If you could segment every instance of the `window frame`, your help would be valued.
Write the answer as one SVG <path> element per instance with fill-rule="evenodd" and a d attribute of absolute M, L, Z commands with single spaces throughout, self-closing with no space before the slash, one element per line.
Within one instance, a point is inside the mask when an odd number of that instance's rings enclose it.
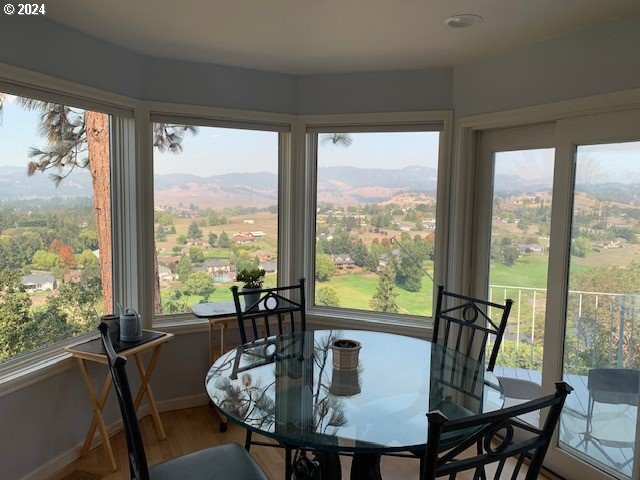
<path fill-rule="evenodd" d="M 0 63 L 0 91 L 8 94 L 44 100 L 88 110 L 90 109 L 110 115 L 110 156 L 112 255 L 112 283 L 114 303 L 131 297 L 136 294 L 124 280 L 132 275 L 126 267 L 132 252 L 122 249 L 122 240 L 135 222 L 135 218 L 124 218 L 120 214 L 124 205 L 131 200 L 132 187 L 120 173 L 127 170 L 128 166 L 135 163 L 131 148 L 133 144 L 135 111 L 139 108 L 140 102 L 131 98 L 78 84 L 21 68 Z M 70 358 L 64 349 L 68 346 L 79 343 L 96 335 L 91 332 L 75 336 L 9 359 L 0 364 L 0 397 L 48 376 L 52 372 L 58 372 L 70 367 L 71 363 L 59 363 Z"/>
<path fill-rule="evenodd" d="M 200 331 L 203 323 L 209 323 L 205 320 L 196 317 L 190 312 L 186 312 L 156 316 L 154 310 L 154 292 L 153 283 L 148 281 L 152 277 L 154 270 L 153 259 L 154 237 L 154 198 L 152 124 L 156 121 L 182 121 L 197 126 L 237 129 L 272 131 L 278 133 L 278 237 L 277 280 L 278 284 L 285 284 L 291 281 L 291 263 L 279 252 L 288 252 L 292 237 L 287 232 L 292 222 L 292 202 L 287 193 L 292 182 L 290 173 L 292 162 L 292 133 L 295 116 L 291 115 L 191 105 L 181 105 L 162 102 L 145 102 L 144 122 L 139 128 L 141 135 L 142 158 L 148 160 L 142 163 L 142 181 L 141 192 L 145 200 L 139 204 L 142 228 L 141 238 L 144 243 L 141 268 L 142 272 L 139 296 L 143 312 L 143 323 L 146 328 L 175 328 L 186 331 Z M 230 316 L 221 313 L 221 317 Z"/>
<path fill-rule="evenodd" d="M 433 317 L 415 315 L 393 314 L 338 307 L 315 306 L 315 252 L 317 197 L 317 133 L 330 130 L 335 131 L 364 132 L 439 131 L 438 175 L 436 201 L 436 218 L 433 301 L 434 307 L 438 284 L 446 284 L 448 276 L 446 261 L 448 249 L 451 165 L 451 138 L 453 118 L 453 112 L 449 110 L 431 111 L 361 114 L 317 115 L 300 116 L 301 120 L 306 171 L 305 222 L 304 244 L 306 248 L 303 261 L 305 276 L 309 279 L 307 283 L 308 313 L 320 322 L 332 323 L 337 319 L 343 326 L 384 325 L 398 328 L 407 327 L 415 327 L 423 329 L 431 329 Z M 309 137 L 308 133 L 316 134 Z"/>

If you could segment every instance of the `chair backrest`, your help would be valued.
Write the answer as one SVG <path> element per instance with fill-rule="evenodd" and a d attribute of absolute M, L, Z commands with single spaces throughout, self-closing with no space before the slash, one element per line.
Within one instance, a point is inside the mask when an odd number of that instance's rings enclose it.
<path fill-rule="evenodd" d="M 260 334 L 259 329 L 261 325 L 267 337 L 272 335 L 270 319 L 277 319 L 277 331 L 279 335 L 285 333 L 284 326 L 290 324 L 290 333 L 306 331 L 305 279 L 303 278 L 295 285 L 247 291 L 240 291 L 237 286 L 231 287 L 233 295 L 242 343 L 243 345 L 260 339 L 264 336 Z M 295 318 L 296 312 L 299 316 L 300 327 L 297 331 Z M 255 301 L 247 300 L 255 296 L 259 296 L 259 300 Z M 245 308 L 242 307 L 241 299 L 245 301 Z M 294 300 L 297 291 L 297 300 Z M 287 293 L 288 297 L 282 296 Z M 294 294 L 293 298 L 288 296 Z M 252 327 L 247 330 L 247 326 Z"/>
<path fill-rule="evenodd" d="M 127 446 L 131 480 L 149 480 L 149 472 L 144 447 L 125 367 L 126 363 L 126 357 L 116 354 L 109 336 L 107 323 L 102 322 L 99 327 L 110 370 L 120 409 L 123 422 Z"/>
<path fill-rule="evenodd" d="M 638 406 L 639 403 L 638 398 L 640 387 L 640 371 L 631 369 L 602 368 L 589 370 L 587 386 L 590 395 L 593 401 L 606 404 Z"/>
<path fill-rule="evenodd" d="M 573 389 L 564 382 L 557 382 L 555 394 L 494 412 L 449 421 L 440 411 L 434 411 L 427 414 L 429 423 L 428 440 L 421 480 L 432 480 L 446 475 L 450 480 L 457 479 L 458 473 L 472 471 L 474 480 L 491 478 L 484 467 L 495 464 L 494 479 L 509 478 L 516 480 L 526 456 L 531 458 L 525 480 L 536 480 L 554 431 L 559 419 L 566 397 Z M 517 417 L 548 408 L 548 413 L 543 428 L 537 428 L 518 419 Z M 465 438 L 447 451 L 442 439 L 444 438 Z M 506 465 L 509 458 L 515 459 L 513 465 Z M 462 478 L 470 478 L 471 474 L 463 474 Z M 474 454 L 469 455 L 468 449 L 473 449 Z M 515 442 L 516 432 L 521 433 Z M 464 452 L 464 458 L 456 458 Z"/>
<path fill-rule="evenodd" d="M 503 305 L 445 291 L 444 286 L 439 286 L 436 308 L 434 316 L 433 343 L 437 343 L 462 352 L 480 362 L 484 362 L 486 346 L 490 335 L 494 335 L 495 337 L 487 367 L 488 371 L 493 371 L 501 342 L 503 338 L 513 301 L 509 298 Z M 497 310 L 500 315 L 500 320 L 496 322 L 489 318 L 486 311 L 489 307 Z M 440 339 L 440 329 L 444 330 Z M 448 307 L 444 309 L 444 305 L 451 303 Z"/>

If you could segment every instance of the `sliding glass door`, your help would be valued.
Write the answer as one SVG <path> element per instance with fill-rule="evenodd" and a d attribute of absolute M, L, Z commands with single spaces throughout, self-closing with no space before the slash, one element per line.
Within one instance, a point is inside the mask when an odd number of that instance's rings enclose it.
<path fill-rule="evenodd" d="M 635 459 L 640 381 L 640 112 L 632 110 L 557 121 L 553 124 L 481 132 L 477 178 L 474 294 L 500 302 L 510 297 L 514 304 L 496 369 L 506 390 L 507 404 L 518 403 L 553 391 L 555 381 L 564 380 L 575 388 L 567 401 L 555 438 L 546 460 L 547 467 L 566 478 L 639 478 Z M 525 418 L 534 425 L 545 419 Z"/>
<path fill-rule="evenodd" d="M 640 112 L 631 110 L 560 121 L 556 125 L 557 161 L 558 176 L 554 189 L 561 200 L 553 214 L 550 256 L 553 267 L 549 277 L 555 288 L 549 294 L 546 345 L 553 347 L 544 356 L 543 384 L 547 392 L 555 381 L 562 378 L 575 388 L 565 407 L 557 434 L 557 445 L 550 451 L 548 462 L 561 474 L 574 476 L 576 472 L 604 477 L 639 478 L 635 463 L 640 375 L 640 191 Z"/>
<path fill-rule="evenodd" d="M 506 391 L 506 405 L 511 406 L 541 395 L 544 325 L 546 302 L 550 216 L 553 196 L 552 188 L 554 165 L 554 125 L 542 125 L 533 127 L 504 129 L 482 133 L 480 141 L 481 159 L 477 169 L 480 183 L 477 199 L 478 221 L 476 242 L 478 263 L 485 263 L 478 271 L 475 295 L 503 304 L 508 297 L 514 301 L 509 322 L 498 358 L 495 371 Z M 538 424 L 538 417 L 527 417 L 526 422 Z M 489 342 L 488 351 L 494 346 Z"/>

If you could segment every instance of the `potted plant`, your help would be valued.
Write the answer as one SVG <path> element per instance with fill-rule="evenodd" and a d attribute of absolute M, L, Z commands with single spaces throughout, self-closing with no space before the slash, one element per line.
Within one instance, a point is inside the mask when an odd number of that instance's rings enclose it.
<path fill-rule="evenodd" d="M 346 339 L 338 339 L 331 342 L 331 347 L 333 355 L 333 365 L 335 370 L 342 371 L 352 371 L 357 369 L 359 364 L 359 352 L 363 345 L 358 341 Z"/>
<path fill-rule="evenodd" d="M 243 283 L 242 292 L 246 294 L 244 295 L 245 305 L 245 309 L 248 309 L 260 301 L 260 295 L 257 291 L 261 289 L 264 282 L 264 278 L 266 273 L 264 269 L 253 268 L 251 269 L 244 269 L 238 272 L 236 280 Z"/>

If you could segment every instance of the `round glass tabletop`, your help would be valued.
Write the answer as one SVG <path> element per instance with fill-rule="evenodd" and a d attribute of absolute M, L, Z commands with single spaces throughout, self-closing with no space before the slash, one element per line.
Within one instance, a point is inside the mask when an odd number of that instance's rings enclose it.
<path fill-rule="evenodd" d="M 206 389 L 214 405 L 231 420 L 246 428 L 289 445 L 321 450 L 379 453 L 398 451 L 421 451 L 426 447 L 428 426 L 426 412 L 438 409 L 450 419 L 459 418 L 502 408 L 504 401 L 500 385 L 496 377 L 477 362 L 456 351 L 416 338 L 387 333 L 345 330 L 322 330 L 271 337 L 228 352 L 216 361 L 206 376 Z M 360 342 L 359 361 L 355 370 L 334 369 L 332 342 L 339 339 Z"/>

